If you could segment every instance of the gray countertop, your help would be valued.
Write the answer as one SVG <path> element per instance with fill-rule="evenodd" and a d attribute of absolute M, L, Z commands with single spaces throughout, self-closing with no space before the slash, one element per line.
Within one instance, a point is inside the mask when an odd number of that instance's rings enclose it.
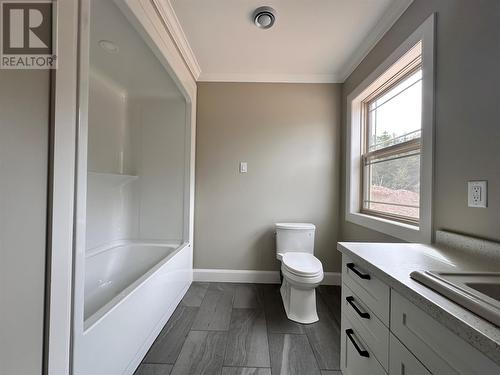
<path fill-rule="evenodd" d="M 500 260 L 490 257 L 484 257 L 479 254 L 445 246 L 432 246 L 419 244 L 399 243 L 370 243 L 340 242 L 337 247 L 339 251 L 351 257 L 355 261 L 360 261 L 360 265 L 405 297 L 460 337 L 500 365 L 500 328 L 494 325 L 455 303 L 410 278 L 410 273 L 415 270 L 448 271 L 493 271 L 500 272 Z"/>

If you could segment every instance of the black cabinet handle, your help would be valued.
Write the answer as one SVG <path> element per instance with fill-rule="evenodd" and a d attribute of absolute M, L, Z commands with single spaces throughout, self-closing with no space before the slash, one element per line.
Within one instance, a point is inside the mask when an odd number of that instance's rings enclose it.
<path fill-rule="evenodd" d="M 364 274 L 357 269 L 355 268 L 355 264 L 353 263 L 347 263 L 347 268 L 353 271 L 356 275 L 362 279 L 368 280 L 372 279 L 371 278 L 369 274 Z"/>
<path fill-rule="evenodd" d="M 370 314 L 366 312 L 362 312 L 354 303 L 354 298 L 353 296 L 350 296 L 346 297 L 346 300 L 361 318 L 368 319 L 370 319 Z"/>
<path fill-rule="evenodd" d="M 346 332 L 346 334 L 352 343 L 359 354 L 360 356 L 368 358 L 370 356 L 368 351 L 364 350 L 361 349 L 353 338 L 354 332 L 352 329 L 348 329 L 344 332 Z"/>

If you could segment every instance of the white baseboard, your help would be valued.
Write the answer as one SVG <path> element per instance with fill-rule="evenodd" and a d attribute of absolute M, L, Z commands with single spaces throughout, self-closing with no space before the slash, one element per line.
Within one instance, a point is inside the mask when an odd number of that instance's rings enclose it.
<path fill-rule="evenodd" d="M 324 274 L 324 278 L 322 282 L 322 285 L 332 285 L 339 286 L 342 284 L 341 277 L 341 273 L 337 272 L 325 272 Z"/>
<path fill-rule="evenodd" d="M 255 283 L 278 284 L 280 283 L 280 278 L 279 271 L 268 271 L 246 270 L 209 269 L 193 269 L 193 281 L 206 282 L 223 282 L 246 283 Z M 325 272 L 322 285 L 341 285 L 341 274 L 334 272 Z"/>
<path fill-rule="evenodd" d="M 193 281 L 212 282 L 225 282 L 248 283 L 257 283 L 280 284 L 280 276 L 278 271 L 267 271 L 245 270 L 210 269 L 193 269 Z"/>

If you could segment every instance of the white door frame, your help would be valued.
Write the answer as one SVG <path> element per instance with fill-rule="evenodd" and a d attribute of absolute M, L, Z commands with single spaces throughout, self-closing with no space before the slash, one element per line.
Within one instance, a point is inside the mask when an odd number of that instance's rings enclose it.
<path fill-rule="evenodd" d="M 57 27 L 53 32 L 56 36 L 58 67 L 52 75 L 51 118 L 52 135 L 50 141 L 51 145 L 50 164 L 51 177 L 49 187 L 49 207 L 47 263 L 46 278 L 47 282 L 44 354 L 44 374 L 69 374 L 72 312 L 71 306 L 72 290 L 73 246 L 74 187 L 76 143 L 77 68 L 78 0 L 55 0 Z"/>

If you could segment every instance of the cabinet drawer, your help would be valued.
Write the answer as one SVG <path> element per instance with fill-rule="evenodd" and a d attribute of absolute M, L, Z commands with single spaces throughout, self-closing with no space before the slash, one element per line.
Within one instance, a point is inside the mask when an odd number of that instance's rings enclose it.
<path fill-rule="evenodd" d="M 366 343 L 362 338 L 360 334 L 355 330 L 354 326 L 344 314 L 342 314 L 341 350 L 341 368 L 343 375 L 387 375 L 380 363 L 377 360 Z"/>
<path fill-rule="evenodd" d="M 374 276 L 363 269 L 363 266 L 356 262 L 351 260 L 348 256 L 343 255 L 342 260 L 343 265 L 342 278 L 343 283 L 347 285 L 355 294 L 359 296 L 365 305 L 369 307 L 372 312 L 387 326 L 389 326 L 389 320 L 390 312 L 389 308 L 390 296 L 390 288 L 385 284 Z"/>
<path fill-rule="evenodd" d="M 392 290 L 391 295 L 391 331 L 423 364 L 433 374 L 445 375 L 452 374 L 470 375 L 474 374 L 487 375 L 500 374 L 500 367 L 466 342 L 457 336 L 398 293 Z"/>
<path fill-rule="evenodd" d="M 391 334 L 390 337 L 390 366 L 389 373 L 392 375 L 432 375 L 404 346 L 395 336 Z"/>
<path fill-rule="evenodd" d="M 385 369 L 388 370 L 389 354 L 389 330 L 372 311 L 345 283 L 342 288 L 342 311 L 353 325 L 353 330 L 354 328 L 371 349 L 374 355 Z"/>

